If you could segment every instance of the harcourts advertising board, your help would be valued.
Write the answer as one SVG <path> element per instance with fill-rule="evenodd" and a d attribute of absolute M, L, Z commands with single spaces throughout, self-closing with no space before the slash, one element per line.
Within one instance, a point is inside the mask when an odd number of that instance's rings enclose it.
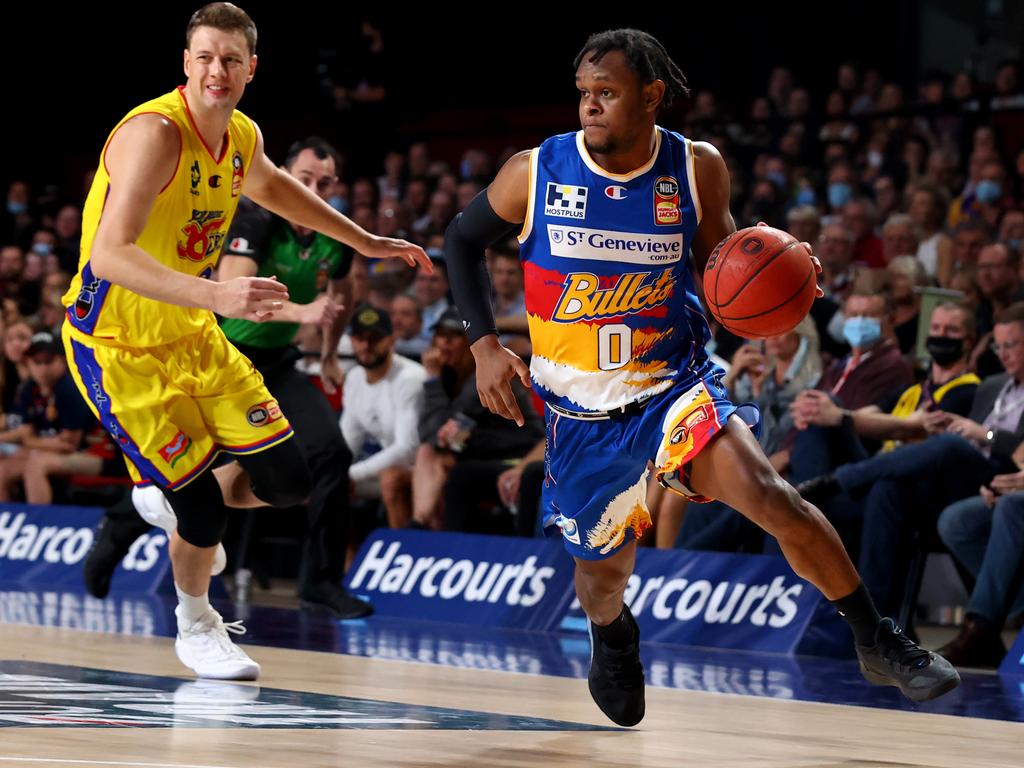
<path fill-rule="evenodd" d="M 349 572 L 348 588 L 355 593 L 368 596 L 378 614 L 412 618 L 536 630 L 552 630 L 557 628 L 573 596 L 572 585 L 573 562 L 559 542 L 463 534 L 452 534 L 399 530 L 377 530 L 363 545 Z"/>
<path fill-rule="evenodd" d="M 44 506 L 17 504 L 1 504 L 0 509 L 0 584 L 81 590 L 83 562 L 94 541 L 94 529 L 103 513 L 102 509 L 86 507 Z M 160 529 L 154 529 L 138 538 L 115 572 L 111 585 L 112 591 L 127 593 L 173 592 L 166 536 Z"/>
<path fill-rule="evenodd" d="M 804 633 L 821 598 L 817 590 L 794 574 L 782 557 L 671 550 L 639 549 L 634 574 L 630 577 L 625 598 L 638 622 L 645 641 L 725 648 L 792 653 Z M 585 627 L 585 620 L 575 600 L 562 628 L 580 629 Z"/>

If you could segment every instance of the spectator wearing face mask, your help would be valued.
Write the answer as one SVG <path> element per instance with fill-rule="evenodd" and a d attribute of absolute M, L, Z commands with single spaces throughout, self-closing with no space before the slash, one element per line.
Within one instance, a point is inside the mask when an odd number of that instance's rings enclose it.
<path fill-rule="evenodd" d="M 859 568 L 867 588 L 887 613 L 894 613 L 905 603 L 907 555 L 921 537 L 935 531 L 939 513 L 953 502 L 976 495 L 980 486 L 994 482 L 994 476 L 1018 471 L 1014 453 L 1024 438 L 1024 303 L 1016 303 L 997 314 L 993 345 L 1005 372 L 987 378 L 978 386 L 968 417 L 941 410 L 926 413 L 923 426 L 932 437 L 849 464 L 797 486 L 804 498 L 822 508 L 843 495 L 860 505 L 863 522 Z"/>
<path fill-rule="evenodd" d="M 806 390 L 797 397 L 792 407 L 792 414 L 797 427 L 804 430 L 797 438 L 791 456 L 791 474 L 796 482 L 825 473 L 838 463 L 832 459 L 828 435 L 819 430 L 805 428 L 814 424 L 814 414 L 824 406 L 824 401 L 834 402 L 842 409 L 855 411 L 875 404 L 894 392 L 899 393 L 914 382 L 913 372 L 898 348 L 892 326 L 893 301 L 890 293 L 862 287 L 850 295 L 844 303 L 844 335 L 851 348 L 850 354 L 834 362 L 825 370 L 815 390 Z"/>

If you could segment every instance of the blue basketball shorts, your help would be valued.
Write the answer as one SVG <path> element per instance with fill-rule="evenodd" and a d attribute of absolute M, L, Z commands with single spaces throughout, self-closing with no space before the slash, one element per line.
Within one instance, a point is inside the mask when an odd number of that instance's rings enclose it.
<path fill-rule="evenodd" d="M 560 531 L 566 548 L 576 558 L 592 560 L 607 559 L 653 524 L 646 503 L 649 460 L 653 460 L 658 479 L 670 490 L 698 502 L 711 501 L 687 488 L 688 464 L 720 431 L 734 412 L 756 431 L 759 426 L 759 414 L 755 405 L 734 406 L 720 380 L 723 372 L 715 367 L 702 378 L 679 382 L 671 389 L 654 397 L 641 412 L 619 419 L 584 420 L 559 413 L 549 407 L 545 409 L 547 437 L 543 502 L 545 532 L 553 534 L 555 525 Z"/>

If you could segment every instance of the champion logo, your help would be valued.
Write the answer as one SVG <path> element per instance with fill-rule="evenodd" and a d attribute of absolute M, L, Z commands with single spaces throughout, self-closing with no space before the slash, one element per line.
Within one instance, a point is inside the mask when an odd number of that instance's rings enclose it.
<path fill-rule="evenodd" d="M 609 185 L 604 190 L 605 195 L 609 198 L 615 200 L 621 200 L 626 198 L 627 196 L 625 187 L 618 185 Z"/>

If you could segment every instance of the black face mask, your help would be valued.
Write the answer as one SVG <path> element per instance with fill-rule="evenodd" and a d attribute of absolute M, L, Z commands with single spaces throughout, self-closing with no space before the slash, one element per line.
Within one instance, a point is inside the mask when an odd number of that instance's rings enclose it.
<path fill-rule="evenodd" d="M 938 336 L 928 336 L 926 343 L 926 349 L 937 364 L 942 367 L 947 367 L 959 361 L 963 355 L 963 339 Z"/>

